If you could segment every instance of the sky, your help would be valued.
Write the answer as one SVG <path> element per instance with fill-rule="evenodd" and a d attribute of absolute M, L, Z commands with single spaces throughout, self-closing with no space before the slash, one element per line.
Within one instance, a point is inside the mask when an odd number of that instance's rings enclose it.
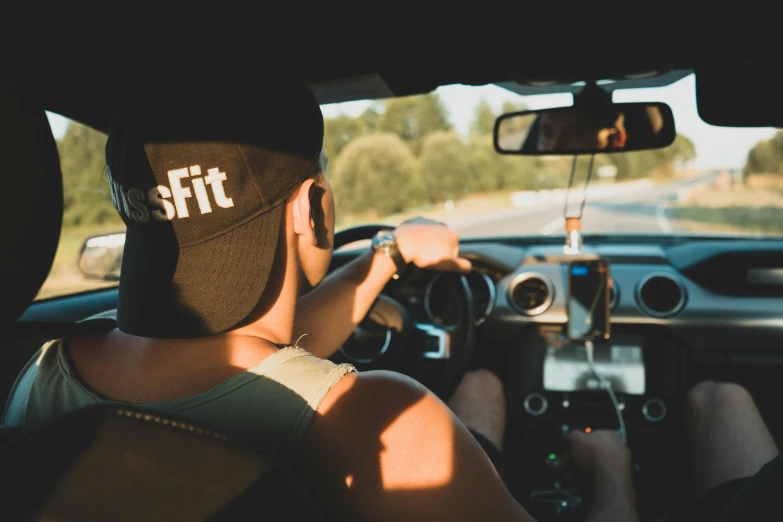
<path fill-rule="evenodd" d="M 616 91 L 613 98 L 615 102 L 658 101 L 668 103 L 673 110 L 677 132 L 685 135 L 693 141 L 698 156 L 689 166 L 699 169 L 724 168 L 740 168 L 744 165 L 748 152 L 755 144 L 772 136 L 777 130 L 773 128 L 732 128 L 711 126 L 702 121 L 697 112 L 695 102 L 695 80 L 692 74 L 666 87 Z M 451 122 L 457 132 L 467 136 L 473 118 L 476 105 L 484 98 L 498 114 L 505 100 L 522 101 L 531 109 L 537 109 L 571 105 L 573 101 L 571 94 L 550 94 L 524 97 L 495 85 L 477 86 L 451 85 L 436 90 L 449 113 Z M 338 104 L 321 105 L 325 118 L 334 117 L 341 113 L 357 117 L 373 101 L 357 101 Z M 69 120 L 55 114 L 47 113 L 54 136 L 59 139 L 64 132 Z"/>

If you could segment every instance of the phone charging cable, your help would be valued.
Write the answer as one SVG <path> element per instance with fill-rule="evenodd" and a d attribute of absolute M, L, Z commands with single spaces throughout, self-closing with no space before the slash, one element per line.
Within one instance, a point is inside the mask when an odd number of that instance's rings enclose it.
<path fill-rule="evenodd" d="M 621 409 L 620 408 L 619 402 L 610 382 L 600 373 L 595 365 L 594 358 L 594 347 L 592 341 L 587 340 L 585 344 L 588 365 L 591 371 L 601 385 L 608 393 L 612 401 L 618 420 L 619 427 L 618 432 L 622 438 L 623 442 L 627 444 L 627 433 Z"/>

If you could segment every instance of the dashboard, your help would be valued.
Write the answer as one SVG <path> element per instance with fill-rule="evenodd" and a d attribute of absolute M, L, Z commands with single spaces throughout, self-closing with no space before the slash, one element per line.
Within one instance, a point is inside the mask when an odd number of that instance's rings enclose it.
<path fill-rule="evenodd" d="M 564 480 L 558 466 L 565 450 L 561 437 L 570 430 L 617 429 L 620 409 L 633 448 L 635 481 L 656 494 L 655 501 L 679 498 L 688 487 L 686 472 L 673 479 L 671 469 L 680 469 L 688 457 L 670 449 L 683 446 L 681 408 L 687 388 L 705 378 L 738 382 L 751 391 L 773 434 L 783 442 L 783 423 L 778 412 L 779 376 L 783 353 L 783 242 L 775 240 L 706 238 L 595 238 L 585 237 L 585 256 L 603 257 L 610 265 L 611 341 L 595 345 L 595 366 L 616 392 L 618 404 L 616 409 L 587 365 L 584 345 L 570 343 L 562 334 L 567 321 L 567 265 L 574 257 L 565 255 L 561 238 L 462 241 L 459 254 L 471 260 L 475 269 L 466 277 L 472 293 L 477 355 L 489 352 L 504 383 L 508 405 L 507 454 L 509 465 L 504 478 L 513 494 L 536 508 L 533 496 L 550 491 Z M 415 321 L 449 326 L 459 318 L 452 275 L 414 269 L 411 274 L 389 284 L 383 292 L 400 305 Z M 334 264 L 343 264 L 363 251 L 336 252 Z"/>
<path fill-rule="evenodd" d="M 612 281 L 611 304 L 612 325 L 655 325 L 664 327 L 679 337 L 692 349 L 733 350 L 762 345 L 775 348 L 783 338 L 783 242 L 747 239 L 709 239 L 652 243 L 590 243 L 589 236 L 585 242 L 585 255 L 601 257 L 609 261 Z M 561 243 L 528 245 L 494 241 L 463 241 L 460 254 L 472 260 L 475 269 L 467 277 L 473 296 L 474 320 L 481 330 L 504 329 L 529 325 L 562 325 L 566 323 L 567 263 L 572 257 L 564 255 Z M 385 292 L 408 308 L 416 320 L 446 325 L 455 322 L 454 296 L 445 274 L 420 271 L 411 277 L 389 285 Z M 335 264 L 343 264 L 359 252 L 335 252 Z"/>
<path fill-rule="evenodd" d="M 766 239 L 702 238 L 663 236 L 643 237 L 585 236 L 585 253 L 607 259 L 612 279 L 611 318 L 613 331 L 620 327 L 633 331 L 646 327 L 660 327 L 674 335 L 692 352 L 709 352 L 719 359 L 730 352 L 781 351 L 783 346 L 783 241 Z M 474 270 L 467 278 L 473 297 L 474 320 L 481 340 L 507 340 L 521 329 L 530 326 L 548 327 L 566 324 L 567 279 L 561 238 L 541 237 L 462 241 L 459 252 L 473 262 Z M 415 321 L 423 323 L 448 324 L 455 320 L 453 285 L 448 284 L 449 274 L 420 270 L 387 285 L 385 293 L 405 308 Z M 22 320 L 45 320 L 49 309 L 57 306 L 57 301 L 39 303 L 28 310 Z M 334 252 L 331 269 L 336 269 L 365 251 L 361 249 L 347 249 Z M 69 307 L 75 321 L 91 315 L 81 304 L 88 303 L 87 296 Z M 370 329 L 364 333 L 382 345 L 388 341 L 387 329 Z M 107 291 L 105 299 L 107 314 L 113 314 L 115 295 Z"/>

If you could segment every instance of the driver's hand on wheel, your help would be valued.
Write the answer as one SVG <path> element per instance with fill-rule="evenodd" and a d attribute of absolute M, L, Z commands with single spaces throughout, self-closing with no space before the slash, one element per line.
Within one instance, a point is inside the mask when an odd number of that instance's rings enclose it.
<path fill-rule="evenodd" d="M 415 264 L 419 268 L 443 271 L 453 271 L 467 273 L 473 268 L 469 260 L 459 257 L 459 236 L 455 231 L 442 223 L 420 217 L 404 221 L 396 230 L 397 244 L 401 254 L 406 262 Z"/>

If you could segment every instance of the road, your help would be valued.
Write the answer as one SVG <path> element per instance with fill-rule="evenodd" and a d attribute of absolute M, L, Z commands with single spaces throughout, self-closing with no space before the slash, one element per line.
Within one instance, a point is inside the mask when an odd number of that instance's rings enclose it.
<path fill-rule="evenodd" d="M 627 193 L 592 201 L 588 197 L 584 208 L 582 229 L 585 234 L 666 234 L 678 231 L 678 221 L 673 218 L 669 206 L 685 188 L 714 183 L 717 174 L 712 173 L 695 178 L 660 185 L 644 186 Z M 563 203 L 541 205 L 494 212 L 466 222 L 458 220 L 448 224 L 457 230 L 462 237 L 537 235 L 564 235 Z M 577 188 L 569 199 L 569 216 L 578 211 L 581 194 Z"/>

